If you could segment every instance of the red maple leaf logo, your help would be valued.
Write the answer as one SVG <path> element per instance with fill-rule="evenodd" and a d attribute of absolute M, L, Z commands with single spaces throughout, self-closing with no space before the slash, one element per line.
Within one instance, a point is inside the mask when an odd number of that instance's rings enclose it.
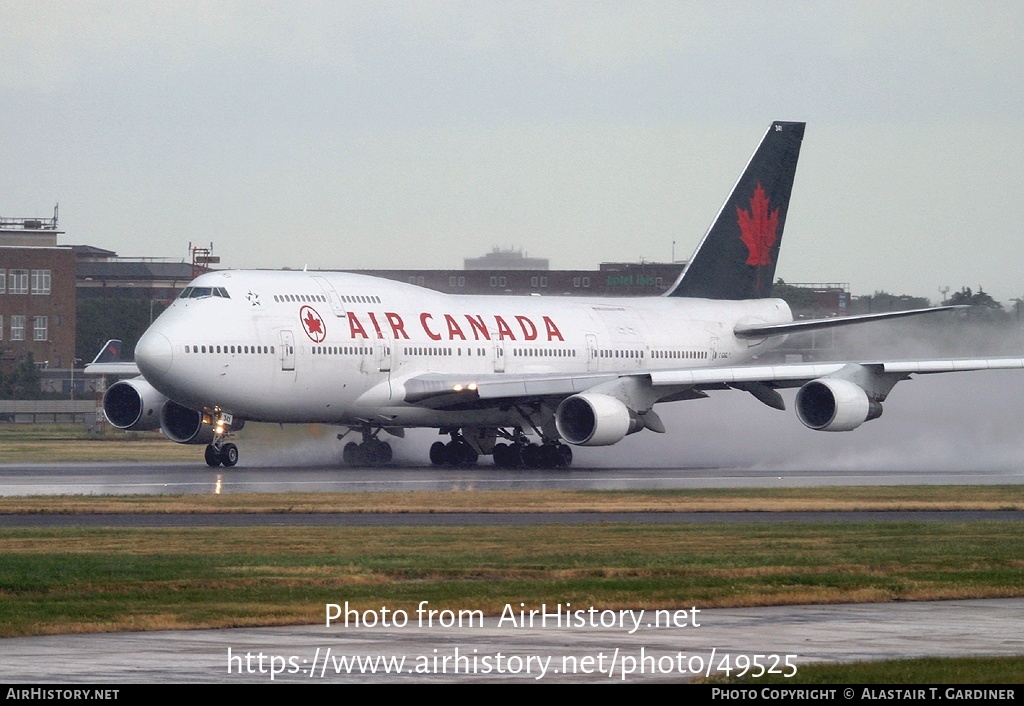
<path fill-rule="evenodd" d="M 750 201 L 750 211 L 744 210 L 737 206 L 738 224 L 741 230 L 741 240 L 748 247 L 749 255 L 746 265 L 760 266 L 773 264 L 770 257 L 771 248 L 777 242 L 778 208 L 769 213 L 770 202 L 759 182 Z"/>
<path fill-rule="evenodd" d="M 326 333 L 322 318 L 319 315 L 312 307 L 305 306 L 300 309 L 300 318 L 308 337 L 316 343 L 320 343 L 325 339 Z"/>

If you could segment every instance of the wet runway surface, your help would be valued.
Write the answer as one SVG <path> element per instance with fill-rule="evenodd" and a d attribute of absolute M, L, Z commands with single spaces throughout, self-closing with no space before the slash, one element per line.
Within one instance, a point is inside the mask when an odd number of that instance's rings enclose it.
<path fill-rule="evenodd" d="M 874 470 L 788 470 L 782 467 L 578 468 L 561 471 L 502 470 L 488 464 L 462 469 L 438 468 L 430 466 L 396 466 L 380 469 L 295 466 L 219 469 L 211 469 L 200 463 L 71 463 L 63 464 L 0 464 L 0 496 L 71 494 L 121 495 L 248 493 L 253 492 L 335 492 L 449 490 L 601 489 L 608 490 L 743 487 L 801 487 L 869 485 L 979 485 L 1024 483 L 1024 470 L 1012 469 L 967 471 L 960 469 L 895 470 L 882 467 Z"/>

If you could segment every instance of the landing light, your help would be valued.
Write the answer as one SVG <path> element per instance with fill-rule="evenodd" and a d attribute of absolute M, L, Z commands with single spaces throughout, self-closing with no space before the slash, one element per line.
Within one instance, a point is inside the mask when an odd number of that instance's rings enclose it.
<path fill-rule="evenodd" d="M 463 386 L 461 384 L 457 384 L 453 386 L 453 390 L 457 392 L 461 392 L 463 390 Z"/>

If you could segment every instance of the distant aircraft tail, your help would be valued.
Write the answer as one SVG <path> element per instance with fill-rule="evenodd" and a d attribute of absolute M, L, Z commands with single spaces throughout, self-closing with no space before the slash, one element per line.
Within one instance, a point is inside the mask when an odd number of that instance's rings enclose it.
<path fill-rule="evenodd" d="M 806 123 L 776 121 L 771 125 L 719 213 L 668 296 L 734 300 L 763 298 L 770 295 L 800 148 Z"/>
<path fill-rule="evenodd" d="M 112 339 L 106 342 L 101 350 L 97 354 L 91 364 L 108 363 L 120 362 L 120 353 L 122 345 L 122 340 Z"/>

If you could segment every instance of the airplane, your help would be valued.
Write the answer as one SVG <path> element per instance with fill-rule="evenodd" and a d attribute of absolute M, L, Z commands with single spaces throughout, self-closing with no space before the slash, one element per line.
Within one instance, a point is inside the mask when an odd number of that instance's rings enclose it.
<path fill-rule="evenodd" d="M 225 270 L 206 273 L 192 281 L 139 339 L 133 363 L 107 362 L 94 371 L 142 373 L 111 385 L 102 405 L 111 424 L 125 430 L 161 429 L 173 442 L 204 445 L 207 465 L 233 467 L 240 458 L 234 435 L 247 421 L 338 425 L 362 437 L 343 446 L 345 464 L 375 466 L 389 463 L 393 451 L 380 432 L 401 438 L 408 428 L 435 428 L 450 440 L 434 442 L 428 455 L 434 465 L 470 465 L 486 454 L 501 468 L 563 468 L 572 464 L 572 446 L 608 446 L 643 430 L 666 432 L 654 405 L 706 397 L 711 390 L 740 390 L 775 409 L 786 409 L 779 389 L 796 387 L 795 409 L 800 422 L 817 431 L 849 431 L 881 415 L 883 402 L 895 384 L 915 374 L 1024 367 L 1023 358 L 776 364 L 756 364 L 756 359 L 796 332 L 951 310 L 950 306 L 832 318 L 795 321 L 785 301 L 769 297 L 806 123 L 773 121 L 677 282 L 662 296 L 637 298 L 450 295 L 399 282 L 348 273 L 324 271 Z"/>

